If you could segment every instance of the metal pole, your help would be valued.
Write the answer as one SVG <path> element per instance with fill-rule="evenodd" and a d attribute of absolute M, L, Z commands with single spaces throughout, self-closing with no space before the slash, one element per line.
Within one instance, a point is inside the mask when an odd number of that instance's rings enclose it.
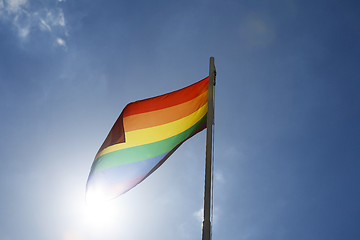
<path fill-rule="evenodd" d="M 212 165 L 212 151 L 213 145 L 212 147 L 213 140 L 212 136 L 214 113 L 213 91 L 215 72 L 214 57 L 210 57 L 209 70 L 209 75 L 208 98 L 208 102 L 207 125 L 206 150 L 205 176 L 204 204 L 204 216 L 203 225 L 202 240 L 211 240 L 211 202 L 212 168 L 211 163 Z"/>

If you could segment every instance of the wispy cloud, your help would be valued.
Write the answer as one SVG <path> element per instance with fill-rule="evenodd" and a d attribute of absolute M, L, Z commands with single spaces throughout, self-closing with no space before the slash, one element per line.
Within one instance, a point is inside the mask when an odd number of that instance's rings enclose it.
<path fill-rule="evenodd" d="M 198 222 L 202 224 L 204 219 L 203 217 L 204 215 L 204 209 L 202 208 L 200 209 L 199 210 L 194 212 L 193 215 L 196 219 Z M 218 207 L 214 207 L 213 211 L 212 215 L 213 213 L 213 223 L 216 223 L 218 220 L 219 212 L 220 212 Z"/>
<path fill-rule="evenodd" d="M 214 176 L 215 181 L 221 183 L 225 183 L 225 179 L 223 174 L 221 173 L 223 172 L 219 172 L 215 171 Z"/>
<path fill-rule="evenodd" d="M 44 19 L 40 18 L 40 21 L 39 26 L 41 30 L 45 31 L 48 30 L 46 31 L 51 31 L 51 28 L 49 24 L 47 24 L 47 23 Z"/>
<path fill-rule="evenodd" d="M 197 221 L 201 223 L 203 222 L 203 219 L 204 209 L 202 208 L 197 211 L 193 213 L 193 215 L 197 220 Z"/>
<path fill-rule="evenodd" d="M 64 13 L 59 0 L 56 6 L 50 6 L 50 2 L 44 2 L 43 1 L 44 5 L 36 9 L 32 8 L 28 0 L 0 0 L 0 21 L 8 21 L 12 23 L 13 28 L 17 31 L 18 35 L 21 39 L 25 39 L 29 37 L 34 30 L 39 29 L 43 32 L 46 32 L 52 36 L 56 45 L 64 47 L 66 46 L 65 42 L 65 38 L 69 36 L 68 32 Z"/>
<path fill-rule="evenodd" d="M 0 4 L 1 5 L 4 7 L 5 7 L 6 11 L 10 12 L 11 13 L 16 13 L 22 10 L 28 3 L 28 1 L 26 0 L 4 0 L 2 4 Z"/>
<path fill-rule="evenodd" d="M 58 45 L 63 47 L 66 48 L 66 44 L 65 40 L 61 38 L 57 38 L 56 41 L 56 42 Z"/>
<path fill-rule="evenodd" d="M 17 29 L 18 33 L 21 38 L 26 38 L 28 35 L 29 34 L 31 25 L 27 20 L 29 14 L 25 11 L 24 10 L 22 14 L 16 14 L 13 19 L 12 22 L 13 26 Z"/>

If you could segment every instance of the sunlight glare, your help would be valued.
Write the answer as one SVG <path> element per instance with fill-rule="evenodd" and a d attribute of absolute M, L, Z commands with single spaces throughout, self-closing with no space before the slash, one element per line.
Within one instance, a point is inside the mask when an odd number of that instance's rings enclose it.
<path fill-rule="evenodd" d="M 108 231 L 115 226 L 116 218 L 118 214 L 118 210 L 115 205 L 111 201 L 103 199 L 103 195 L 93 192 L 89 192 L 87 196 L 86 202 L 84 208 L 84 212 L 83 216 L 85 225 L 87 226 L 97 233 L 101 234 Z"/>

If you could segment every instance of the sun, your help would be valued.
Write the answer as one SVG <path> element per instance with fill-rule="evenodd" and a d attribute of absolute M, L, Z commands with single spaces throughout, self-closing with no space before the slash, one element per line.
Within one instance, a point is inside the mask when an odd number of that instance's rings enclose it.
<path fill-rule="evenodd" d="M 118 213 L 118 209 L 114 203 L 114 201 L 102 199 L 103 194 L 97 194 L 94 192 L 89 192 L 85 201 L 84 204 L 83 218 L 85 225 L 93 231 L 97 232 L 100 234 L 107 231 L 112 228 L 115 224 Z"/>

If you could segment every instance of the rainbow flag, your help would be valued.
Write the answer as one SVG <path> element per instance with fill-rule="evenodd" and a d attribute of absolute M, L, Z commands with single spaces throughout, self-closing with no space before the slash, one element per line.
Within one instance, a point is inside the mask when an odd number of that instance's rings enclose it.
<path fill-rule="evenodd" d="M 209 77 L 206 78 L 194 84 L 179 90 L 159 96 L 130 103 L 126 106 L 113 126 L 104 142 L 98 152 L 92 165 L 87 184 L 86 196 L 87 200 L 94 201 L 114 198 L 126 192 L 141 182 L 164 163 L 164 162 L 182 143 L 206 127 L 208 92 L 208 85 Z"/>

